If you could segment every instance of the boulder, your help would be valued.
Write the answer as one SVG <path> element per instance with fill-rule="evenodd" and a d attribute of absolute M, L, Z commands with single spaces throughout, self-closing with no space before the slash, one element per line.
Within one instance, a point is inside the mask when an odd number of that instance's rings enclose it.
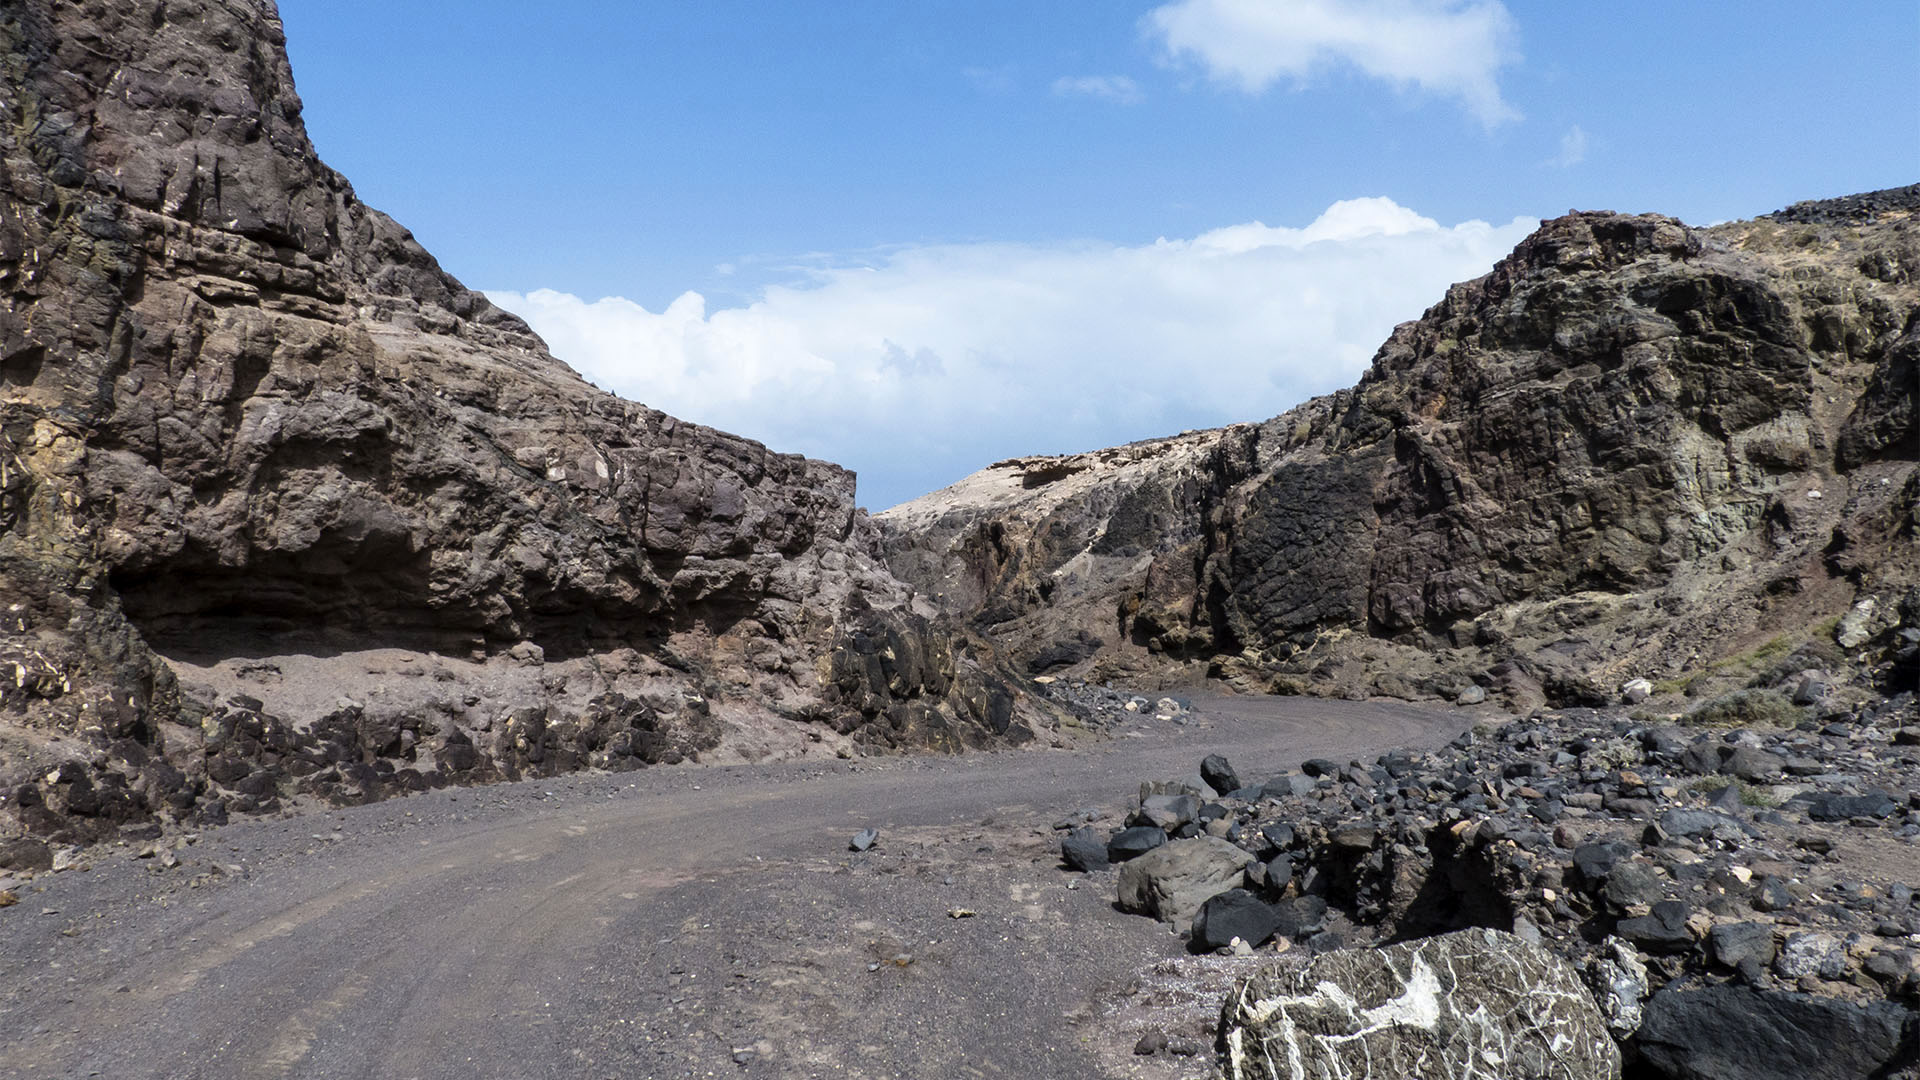
<path fill-rule="evenodd" d="M 1330 906 L 1323 897 L 1312 895 L 1304 895 L 1283 901 L 1276 905 L 1275 910 L 1278 921 L 1276 932 L 1279 936 L 1298 939 L 1315 935 L 1323 930 Z"/>
<path fill-rule="evenodd" d="M 1109 869 L 1111 863 L 1107 844 L 1093 828 L 1083 827 L 1073 831 L 1063 838 L 1061 846 L 1061 862 L 1070 869 L 1087 872 Z"/>
<path fill-rule="evenodd" d="M 1304 965 L 1274 965 L 1240 981 L 1226 999 L 1220 1027 L 1231 1080 L 1320 1080 L 1327 1077 L 1419 1077 L 1423 1080 L 1613 1080 L 1619 1075 L 1620 1055 L 1605 1021 L 1571 966 L 1544 949 L 1498 930 L 1474 929 L 1376 949 L 1335 951 Z"/>
<path fill-rule="evenodd" d="M 1920 1062 L 1914 1013 L 1893 1003 L 1857 1004 L 1837 999 L 1726 984 L 1696 989 L 1666 989 L 1652 996 L 1632 1048 L 1651 1076 L 1667 1080 L 1868 1080 Z"/>
<path fill-rule="evenodd" d="M 1727 968 L 1737 970 L 1749 981 L 1756 981 L 1775 957 L 1776 947 L 1772 923 L 1754 921 L 1725 923 L 1714 926 L 1708 936 L 1709 953 L 1715 963 Z"/>
<path fill-rule="evenodd" d="M 1200 908 L 1194 919 L 1190 945 L 1196 951 L 1210 951 L 1229 946 L 1235 938 L 1254 948 L 1263 945 L 1273 937 L 1280 924 L 1280 917 L 1273 907 L 1245 889 L 1234 888 L 1209 898 Z"/>
<path fill-rule="evenodd" d="M 1650 905 L 1662 898 L 1664 891 L 1663 880 L 1652 865 L 1638 861 L 1627 861 L 1616 864 L 1608 875 L 1604 892 L 1609 902 L 1622 909 L 1641 904 Z"/>
<path fill-rule="evenodd" d="M 1123 910 L 1147 914 L 1180 927 L 1185 927 L 1208 899 L 1244 883 L 1245 867 L 1254 860 L 1249 853 L 1222 839 L 1209 836 L 1169 842 L 1125 863 L 1119 875 L 1117 903 Z"/>
<path fill-rule="evenodd" d="M 1124 862 L 1136 858 L 1167 843 L 1169 838 L 1165 831 L 1156 826 L 1136 826 L 1119 831 L 1110 838 L 1106 847 L 1108 859 L 1113 863 Z"/>
<path fill-rule="evenodd" d="M 1845 821 L 1857 817 L 1885 819 L 1897 811 L 1900 805 L 1888 793 L 1876 791 L 1860 795 L 1853 795 L 1831 792 L 1819 792 L 1800 797 L 1797 801 L 1803 801 L 1809 818 L 1814 821 L 1823 822 Z"/>
<path fill-rule="evenodd" d="M 1242 786 L 1237 773 L 1224 756 L 1215 754 L 1205 757 L 1200 768 L 1200 775 L 1218 794 L 1226 795 L 1237 790 Z"/>
<path fill-rule="evenodd" d="M 1262 786 L 1262 791 L 1265 796 L 1271 798 L 1304 797 L 1312 792 L 1316 786 L 1314 779 L 1300 772 L 1290 772 L 1266 781 Z"/>
<path fill-rule="evenodd" d="M 1684 951 L 1692 947 L 1694 941 L 1688 925 L 1690 910 L 1685 903 L 1675 900 L 1661 900 L 1651 905 L 1651 913 L 1645 916 L 1625 919 L 1618 924 L 1617 932 L 1623 938 L 1649 953 L 1667 953 Z"/>
<path fill-rule="evenodd" d="M 1200 801 L 1192 795 L 1163 794 L 1150 796 L 1143 800 L 1136 819 L 1139 824 L 1152 825 L 1171 833 L 1198 818 L 1201 805 Z"/>

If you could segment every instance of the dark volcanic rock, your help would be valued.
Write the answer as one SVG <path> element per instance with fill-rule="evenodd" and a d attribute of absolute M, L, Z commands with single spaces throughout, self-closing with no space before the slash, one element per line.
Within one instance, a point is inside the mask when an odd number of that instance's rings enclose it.
<path fill-rule="evenodd" d="M 1655 1076 L 1677 1080 L 1859 1080 L 1888 1076 L 1895 1069 L 1920 1064 L 1914 1012 L 1891 1003 L 1864 1005 L 1792 993 L 1762 991 L 1747 987 L 1724 985 L 1692 990 L 1666 990 L 1652 996 L 1633 1046 Z"/>
<path fill-rule="evenodd" d="M 1888 680 L 1920 677 L 1920 647 L 1899 660 L 1895 609 L 1920 575 L 1920 559 L 1892 538 L 1911 528 L 1920 437 L 1920 292 L 1912 268 L 1920 256 L 1910 188 L 1795 208 L 1773 218 L 1698 229 L 1662 216 L 1583 212 L 1547 221 L 1483 278 L 1453 286 L 1421 319 L 1396 328 L 1357 385 L 1270 420 L 1073 456 L 1005 462 L 879 517 L 888 565 L 960 614 L 977 615 L 1016 655 L 1045 649 L 1069 631 L 1103 638 L 1093 670 L 1162 678 L 1219 675 L 1249 690 L 1476 700 L 1484 693 L 1509 706 L 1607 704 L 1622 692 L 1591 677 L 1598 670 L 1648 674 L 1643 696 L 1666 675 L 1689 675 L 1692 691 L 1741 688 L 1752 650 L 1771 640 L 1801 641 L 1845 615 L 1826 652 L 1769 676 L 1791 693 L 1809 666 L 1829 685 L 1868 666 Z M 1772 774 L 1780 762 L 1732 748 L 1703 747 L 1696 765 L 1752 779 Z"/>
<path fill-rule="evenodd" d="M 1896 698 L 1850 715 L 1837 735 L 1809 726 L 1706 734 L 1646 727 L 1640 718 L 1592 708 L 1541 713 L 1463 735 L 1439 750 L 1382 755 L 1382 775 L 1348 765 L 1306 791 L 1222 798 L 1206 808 L 1247 858 L 1245 896 L 1227 893 L 1236 882 L 1215 880 L 1220 914 L 1265 918 L 1251 900 L 1265 901 L 1296 959 L 1342 948 L 1379 949 L 1468 927 L 1504 929 L 1577 965 L 1601 1004 L 1609 1029 L 1624 1040 L 1640 1025 L 1649 994 L 1728 982 L 1771 993 L 1797 989 L 1834 1008 L 1869 1010 L 1876 998 L 1906 1010 L 1920 1000 L 1920 965 L 1906 939 L 1920 929 L 1914 888 L 1904 880 L 1920 833 L 1920 794 L 1887 816 L 1808 823 L 1790 798 L 1785 813 L 1765 807 L 1804 785 L 1743 785 L 1692 774 L 1685 759 L 1695 746 L 1735 746 L 1810 762 L 1817 795 L 1865 791 L 1881 810 L 1890 791 L 1920 792 L 1920 756 L 1898 748 L 1894 733 L 1913 726 L 1920 702 Z M 1227 942 L 1232 934 L 1216 927 L 1191 943 L 1201 953 Z M 1551 802 L 1563 808 L 1550 828 L 1538 821 L 1533 808 Z M 1141 801 L 1189 782 L 1141 784 Z M 1697 1062 L 1707 1050 L 1696 1042 L 1687 1051 Z"/>
<path fill-rule="evenodd" d="M 1111 864 L 1107 842 L 1093 828 L 1081 828 L 1075 830 L 1062 840 L 1062 862 L 1070 869 L 1086 872 L 1091 872 L 1107 869 Z"/>
<path fill-rule="evenodd" d="M 1899 809 L 1899 805 L 1888 793 L 1880 792 L 1857 795 L 1822 792 L 1803 797 L 1809 818 L 1821 822 L 1844 821 L 1857 817 L 1876 818 L 1887 818 Z"/>
<path fill-rule="evenodd" d="M 750 733 L 823 749 L 959 748 L 1024 739 L 1045 710 L 1010 685 L 992 649 L 907 613 L 908 590 L 865 555 L 870 529 L 847 471 L 694 425 L 595 390 L 553 357 L 524 324 L 451 278 L 402 226 L 362 203 L 309 144 L 273 3 L 23 2 L 0 14 L 5 87 L 0 128 L 0 597 L 0 788 L 40 787 L 3 807 L 20 827 L 70 840 L 103 839 L 122 821 L 267 808 L 287 793 L 350 801 L 446 782 L 686 760 Z M 72 760 L 86 760 L 88 776 L 36 780 Z"/>
<path fill-rule="evenodd" d="M 1272 938 L 1280 925 L 1280 917 L 1273 907 L 1249 891 L 1242 889 L 1231 889 L 1206 900 L 1194 919 L 1190 944 L 1195 951 L 1209 951 L 1229 946 L 1235 938 L 1252 947 L 1258 947 Z"/>
<path fill-rule="evenodd" d="M 1200 775 L 1218 794 L 1227 795 L 1242 787 L 1238 775 L 1226 758 L 1219 755 L 1210 755 L 1201 762 Z"/>
<path fill-rule="evenodd" d="M 1136 826 L 1119 831 L 1108 841 L 1106 849 L 1110 862 L 1123 862 L 1140 856 L 1168 842 L 1168 834 L 1162 829 L 1155 826 Z"/>

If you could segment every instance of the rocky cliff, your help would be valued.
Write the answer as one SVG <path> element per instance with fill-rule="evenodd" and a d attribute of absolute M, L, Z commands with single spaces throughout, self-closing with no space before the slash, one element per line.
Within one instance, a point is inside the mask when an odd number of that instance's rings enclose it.
<path fill-rule="evenodd" d="M 1032 671 L 1169 683 L 1215 674 L 1249 689 L 1476 699 L 1490 693 L 1516 705 L 1598 703 L 1638 676 L 1664 692 L 1697 694 L 1814 668 L 1864 672 L 1886 690 L 1908 682 L 1920 568 L 1915 565 L 1916 362 L 1920 360 L 1920 186 L 1794 207 L 1771 217 L 1699 230 L 1657 215 L 1578 213 L 1546 222 L 1485 277 L 1457 285 L 1420 319 L 1395 329 L 1358 385 L 1267 421 L 1075 456 L 1011 460 L 881 516 L 883 556 L 894 569 L 1008 645 Z"/>
<path fill-rule="evenodd" d="M 37 832 L 88 839 L 155 813 L 205 820 L 307 794 L 349 800 L 450 781 L 716 756 L 906 747 L 953 748 L 1028 737 L 1038 712 L 996 675 L 990 646 L 940 631 L 908 606 L 909 591 L 869 558 L 851 473 L 678 420 L 598 391 L 553 358 L 526 326 L 450 277 L 404 228 L 361 202 L 310 146 L 271 0 L 26 0 L 0 13 L 0 603 L 0 815 Z"/>

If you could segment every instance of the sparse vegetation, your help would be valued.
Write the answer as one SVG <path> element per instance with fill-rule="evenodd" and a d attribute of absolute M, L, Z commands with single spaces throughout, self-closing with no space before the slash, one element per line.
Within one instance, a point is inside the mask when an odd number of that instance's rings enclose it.
<path fill-rule="evenodd" d="M 1798 723 L 1805 715 L 1803 710 L 1793 705 L 1785 695 L 1770 689 L 1746 689 L 1714 698 L 1681 718 L 1689 726 L 1713 727 L 1790 727 Z"/>
<path fill-rule="evenodd" d="M 1715 659 L 1699 669 L 1654 682 L 1655 695 L 1698 696 L 1713 689 L 1715 680 L 1744 679 L 1749 687 L 1773 686 L 1799 667 L 1823 667 L 1839 659 L 1831 647 L 1831 638 L 1840 617 L 1833 616 L 1796 633 L 1777 635 L 1749 650 Z"/>
<path fill-rule="evenodd" d="M 1700 778 L 1689 785 L 1690 790 L 1707 795 L 1715 794 L 1730 786 L 1737 789 L 1742 805 L 1755 808 L 1777 808 L 1782 805 L 1782 801 L 1770 795 L 1766 791 L 1735 778 L 1716 776 Z"/>

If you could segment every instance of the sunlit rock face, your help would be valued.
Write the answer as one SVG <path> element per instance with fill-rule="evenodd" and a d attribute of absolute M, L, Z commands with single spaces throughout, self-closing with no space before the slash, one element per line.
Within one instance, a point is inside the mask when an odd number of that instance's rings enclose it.
<path fill-rule="evenodd" d="M 1757 220 L 1698 229 L 1662 215 L 1580 212 L 1547 221 L 1484 277 L 1455 285 L 1419 318 L 1394 330 L 1358 384 L 1269 420 L 1064 457 L 1011 459 L 879 516 L 889 566 L 1041 668 L 1094 680 L 1225 676 L 1246 689 L 1415 699 L 1486 695 L 1514 708 L 1595 703 L 1632 679 L 1693 675 L 1783 635 L 1791 645 L 1868 599 L 1890 612 L 1920 576 L 1907 536 L 1913 528 L 1920 314 L 1920 186 L 1807 205 Z M 1842 647 L 1852 652 L 1894 624 L 1887 621 Z"/>
<path fill-rule="evenodd" d="M 1417 1077 L 1423 1080 L 1613 1080 L 1619 1076 L 1621 1058 L 1605 1022 L 1572 966 L 1542 948 L 1505 933 L 1479 928 L 1372 950 L 1340 950 L 1303 964 L 1281 962 L 1240 982 L 1226 999 L 1220 1035 L 1232 1080 L 1361 1080 L 1382 1077 Z"/>
<path fill-rule="evenodd" d="M 402 225 L 359 201 L 348 181 L 319 160 L 304 128 L 277 10 L 271 0 L 26 0 L 0 7 L 0 622 L 0 825 L 85 841 L 156 814 L 207 821 L 305 796 L 355 800 L 450 782 L 717 755 L 982 745 L 1025 731 L 1025 703 L 991 674 L 992 659 L 903 614 L 911 593 L 867 555 L 852 473 L 626 402 L 586 384 L 517 319 L 454 280 Z M 932 684 L 877 665 L 821 667 L 838 645 L 881 623 L 912 652 L 943 658 Z"/>

